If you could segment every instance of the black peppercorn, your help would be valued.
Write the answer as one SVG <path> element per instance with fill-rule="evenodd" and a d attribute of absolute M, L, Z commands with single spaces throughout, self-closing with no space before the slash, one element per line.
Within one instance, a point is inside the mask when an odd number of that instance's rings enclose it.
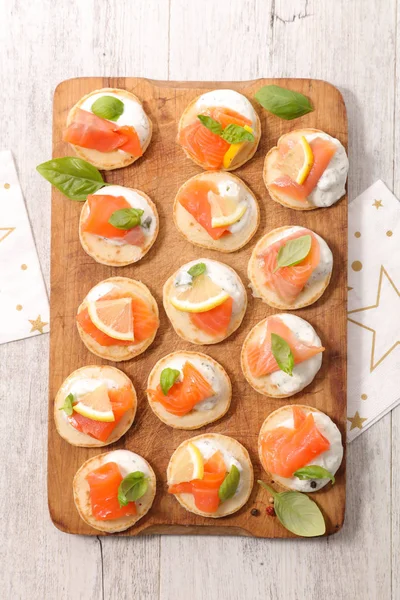
<path fill-rule="evenodd" d="M 311 481 L 310 484 L 311 488 L 315 489 L 317 486 L 317 485 L 316 481 Z"/>
<path fill-rule="evenodd" d="M 260 512 L 258 509 L 255 508 L 251 510 L 251 515 L 254 516 L 259 516 Z"/>

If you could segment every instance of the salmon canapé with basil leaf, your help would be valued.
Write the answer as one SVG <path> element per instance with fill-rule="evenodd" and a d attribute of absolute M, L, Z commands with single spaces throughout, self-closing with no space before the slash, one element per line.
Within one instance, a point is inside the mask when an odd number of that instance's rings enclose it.
<path fill-rule="evenodd" d="M 271 476 L 273 480 L 290 489 L 305 492 L 312 492 L 322 488 L 330 482 L 335 483 L 335 475 L 341 464 L 343 456 L 343 447 L 341 433 L 330 417 L 324 413 L 314 408 L 301 405 L 290 405 L 277 409 L 266 418 L 261 428 L 259 435 L 258 450 L 261 463 L 265 471 Z"/>
<path fill-rule="evenodd" d="M 135 388 L 129 378 L 120 370 L 110 366 L 87 366 L 74 371 L 63 383 L 56 396 L 54 406 L 54 417 L 57 430 L 66 441 L 75 446 L 98 447 L 110 444 L 118 440 L 131 426 L 135 418 L 137 403 Z"/>
<path fill-rule="evenodd" d="M 91 289 L 79 307 L 76 319 L 78 330 L 82 340 L 88 349 L 98 356 L 114 361 L 128 360 L 144 352 L 154 340 L 159 324 L 158 308 L 156 302 L 148 288 L 142 282 L 123 277 L 113 277 L 101 282 Z"/>
<path fill-rule="evenodd" d="M 319 130 L 311 129 L 291 131 L 280 138 L 277 145 L 269 151 L 265 159 L 263 175 L 265 184 L 273 200 L 287 207 L 298 210 L 310 210 L 318 208 L 331 206 L 344 196 L 349 164 L 348 158 L 344 147 L 339 140 Z"/>
<path fill-rule="evenodd" d="M 195 344 L 214 344 L 223 340 L 233 333 L 240 325 L 244 316 L 247 305 L 247 297 L 245 289 L 238 275 L 233 269 L 222 263 L 205 258 L 189 262 L 178 269 L 166 282 L 163 289 L 163 303 L 167 314 L 177 334 L 184 339 Z"/>
<path fill-rule="evenodd" d="M 207 355 L 198 352 L 176 351 L 160 359 L 153 368 L 148 378 L 147 395 L 150 407 L 159 419 L 171 427 L 182 429 L 196 429 L 219 419 L 226 413 L 230 406 L 232 391 L 229 377 L 221 365 Z"/>
<path fill-rule="evenodd" d="M 105 88 L 89 93 L 76 103 L 68 115 L 66 127 L 63 134 L 63 141 L 70 143 L 73 147 L 77 155 L 99 168 L 107 170 L 123 167 L 132 163 L 142 156 L 150 143 L 152 132 L 152 124 L 144 110 L 141 101 L 133 94 L 123 89 Z"/>
<path fill-rule="evenodd" d="M 275 229 L 263 236 L 256 245 L 252 253 L 248 266 L 248 274 L 254 296 L 260 298 L 274 308 L 294 310 L 311 304 L 318 300 L 325 290 L 329 283 L 333 266 L 333 255 L 326 242 L 316 233 L 303 227 L 290 227 L 286 226 Z"/>
<path fill-rule="evenodd" d="M 111 533 L 125 530 L 132 526 L 150 510 L 156 493 L 156 480 L 154 472 L 149 463 L 141 456 L 128 450 L 115 450 L 89 459 L 78 470 L 73 481 L 74 502 L 80 516 L 88 525 L 100 531 Z"/>
<path fill-rule="evenodd" d="M 110 185 L 88 196 L 81 212 L 79 230 L 80 241 L 85 252 L 98 262 L 110 266 L 125 266 L 136 262 L 143 258 L 154 243 L 158 233 L 159 223 L 157 209 L 149 197 L 143 192 L 134 189 L 116 185 Z"/>
<path fill-rule="evenodd" d="M 172 455 L 167 469 L 168 493 L 173 494 L 185 509 L 199 515 L 215 518 L 226 516 L 237 511 L 247 502 L 253 487 L 253 469 L 248 452 L 242 445 L 233 438 L 219 434 L 203 434 L 182 442 Z"/>
<path fill-rule="evenodd" d="M 281 313 L 266 318 L 253 327 L 247 336 L 242 347 L 241 358 L 242 370 L 247 380 L 254 389 L 264 395 L 274 397 L 289 397 L 301 391 L 312 382 L 321 367 L 323 347 L 320 339 L 311 324 L 296 315 Z"/>
<path fill-rule="evenodd" d="M 216 171 L 221 170 L 233 170 L 239 167 L 249 160 L 256 152 L 261 134 L 261 127 L 259 118 L 251 102 L 243 95 L 233 90 L 221 89 L 204 93 L 191 102 L 184 112 L 179 122 L 178 135 L 178 142 L 184 150 L 188 157 L 206 170 Z"/>

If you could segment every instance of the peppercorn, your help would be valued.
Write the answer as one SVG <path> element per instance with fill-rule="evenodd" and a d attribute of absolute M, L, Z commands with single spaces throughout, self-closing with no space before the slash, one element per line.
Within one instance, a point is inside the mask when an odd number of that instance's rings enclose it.
<path fill-rule="evenodd" d="M 270 516 L 276 516 L 275 510 L 273 506 L 267 506 L 266 509 L 266 513 Z"/>
<path fill-rule="evenodd" d="M 311 481 L 310 484 L 311 488 L 315 489 L 317 486 L 317 482 L 315 481 Z"/>
<path fill-rule="evenodd" d="M 260 512 L 258 509 L 255 508 L 251 510 L 251 515 L 254 516 L 259 516 Z"/>

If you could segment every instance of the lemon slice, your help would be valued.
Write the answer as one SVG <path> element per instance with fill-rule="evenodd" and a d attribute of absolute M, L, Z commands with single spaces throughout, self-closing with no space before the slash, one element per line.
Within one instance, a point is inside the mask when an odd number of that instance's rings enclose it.
<path fill-rule="evenodd" d="M 95 421 L 106 422 L 115 422 L 115 417 L 112 410 L 112 406 L 108 394 L 108 389 L 106 385 L 102 384 L 94 390 L 82 396 L 77 403 L 73 405 L 74 411 L 85 417 Z"/>
<path fill-rule="evenodd" d="M 231 144 L 229 148 L 225 154 L 223 160 L 223 167 L 226 169 L 230 167 L 234 159 L 244 146 L 248 142 L 241 142 L 237 143 Z M 250 133 L 253 133 L 253 129 L 249 126 L 245 124 L 244 129 Z"/>
<path fill-rule="evenodd" d="M 204 461 L 200 450 L 191 441 L 185 448 L 183 452 L 179 455 L 174 467 L 173 473 L 168 483 L 171 485 L 192 481 L 194 479 L 203 479 L 204 475 Z"/>
<path fill-rule="evenodd" d="M 132 302 L 131 298 L 122 298 L 113 300 L 100 300 L 93 302 L 89 302 L 88 307 L 89 316 L 94 325 L 102 332 L 117 340 L 121 340 L 134 341 L 132 306 Z"/>
<path fill-rule="evenodd" d="M 247 202 L 238 202 L 235 198 L 227 196 L 218 195 L 210 191 L 208 195 L 208 198 L 211 209 L 211 224 L 212 228 L 232 225 L 241 219 L 247 209 Z"/>
<path fill-rule="evenodd" d="M 302 149 L 303 153 L 303 163 L 300 169 L 296 178 L 296 183 L 302 185 L 306 179 L 310 172 L 314 162 L 314 157 L 310 146 L 306 138 L 303 135 L 300 139 L 299 144 Z"/>
<path fill-rule="evenodd" d="M 171 304 L 177 309 L 184 312 L 198 313 L 205 312 L 220 305 L 229 298 L 229 294 L 223 290 L 211 280 L 209 276 L 205 274 L 201 274 L 195 278 L 190 288 L 177 296 L 171 298 Z"/>

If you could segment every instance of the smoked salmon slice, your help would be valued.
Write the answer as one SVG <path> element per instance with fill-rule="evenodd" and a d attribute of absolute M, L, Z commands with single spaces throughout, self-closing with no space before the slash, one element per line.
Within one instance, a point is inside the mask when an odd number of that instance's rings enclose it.
<path fill-rule="evenodd" d="M 132 297 L 133 331 L 134 329 L 134 342 L 125 340 L 117 340 L 100 331 L 93 323 L 90 318 L 87 307 L 77 314 L 76 319 L 83 331 L 92 337 L 98 343 L 102 346 L 111 346 L 115 345 L 122 346 L 128 346 L 145 340 L 152 336 L 158 327 L 159 323 L 158 316 L 151 311 L 145 301 L 137 296 L 124 291 L 113 291 L 99 298 L 102 300 L 108 300 L 120 298 Z"/>
<path fill-rule="evenodd" d="M 165 396 L 159 384 L 155 390 L 147 390 L 153 401 L 161 403 L 169 413 L 179 416 L 183 416 L 187 414 L 200 402 L 214 395 L 214 390 L 208 382 L 198 370 L 190 362 L 186 362 L 182 367 L 183 378 L 181 382 L 176 382 L 170 389 Z"/>
<path fill-rule="evenodd" d="M 125 126 L 119 127 L 116 123 L 103 119 L 88 111 L 78 108 L 76 111 L 72 122 L 63 133 L 63 140 L 77 146 L 102 152 L 111 152 L 120 149 L 136 157 L 140 157 L 143 153 L 138 135 L 135 129 L 130 126 Z"/>
<path fill-rule="evenodd" d="M 330 141 L 317 137 L 309 143 L 313 154 L 314 160 L 313 165 L 304 183 L 300 186 L 287 175 L 280 176 L 268 186 L 277 193 L 283 193 L 297 201 L 306 201 L 307 198 L 315 188 L 319 180 L 329 164 L 337 149 L 336 145 Z M 288 142 L 280 148 L 283 158 L 291 146 Z"/>
<path fill-rule="evenodd" d="M 118 500 L 118 489 L 120 484 L 123 479 L 118 466 L 115 462 L 109 462 L 88 474 L 86 479 L 89 485 L 92 514 L 96 519 L 103 520 L 111 520 L 138 514 L 135 502 L 130 502 L 125 506 L 120 506 Z"/>
<path fill-rule="evenodd" d="M 207 311 L 199 313 L 189 313 L 190 320 L 194 326 L 208 334 L 214 336 L 225 334 L 231 321 L 233 302 L 232 296 L 219 305 Z"/>
<path fill-rule="evenodd" d="M 297 414 L 294 413 L 294 428 L 283 427 L 279 427 L 264 434 L 261 441 L 261 445 L 266 468 L 272 474 L 287 478 L 291 477 L 295 471 L 309 464 L 318 456 L 330 448 L 330 443 L 320 432 L 316 426 L 312 412 L 305 416 L 303 411 L 297 407 Z M 299 415 L 302 411 L 303 416 Z"/>
<path fill-rule="evenodd" d="M 202 480 L 198 479 L 187 482 L 176 484 L 169 487 L 168 492 L 172 494 L 191 493 L 194 497 L 195 505 L 200 511 L 208 513 L 215 513 L 219 507 L 220 501 L 218 493 L 221 485 L 224 480 L 227 470 L 221 451 L 216 451 L 204 465 L 204 476 Z"/>
<path fill-rule="evenodd" d="M 127 411 L 133 407 L 134 398 L 132 390 L 127 386 L 122 388 L 108 390 L 108 395 L 112 405 L 112 410 L 115 418 L 115 422 L 101 422 L 90 419 L 75 412 L 68 418 L 70 424 L 77 430 L 105 443 L 114 429 Z"/>
<path fill-rule="evenodd" d="M 223 159 L 230 146 L 230 144 L 217 134 L 212 132 L 198 120 L 181 130 L 178 140 L 181 146 L 185 149 L 196 159 L 204 165 L 206 169 L 215 170 L 222 168 L 223 164 Z M 211 117 L 222 125 L 223 130 L 229 125 L 234 124 L 244 127 L 246 125 L 251 126 L 252 122 L 235 111 L 225 108 L 216 107 L 208 109 L 204 114 Z"/>
<path fill-rule="evenodd" d="M 144 243 L 145 237 L 141 227 L 137 226 L 129 230 L 123 230 L 113 226 L 109 221 L 110 217 L 115 211 L 127 208 L 131 208 L 131 206 L 124 197 L 120 196 L 117 197 L 109 195 L 88 195 L 87 200 L 90 212 L 82 227 L 83 231 L 109 239 L 118 239 L 132 245 L 141 247 Z"/>
<path fill-rule="evenodd" d="M 259 255 L 263 260 L 263 271 L 265 275 L 265 284 L 273 290 L 281 299 L 290 304 L 294 302 L 303 289 L 320 260 L 320 249 L 318 240 L 313 233 L 306 229 L 302 229 L 272 244 L 264 251 Z M 310 251 L 306 258 L 298 264 L 294 266 L 282 267 L 277 269 L 277 260 L 279 249 L 289 241 L 308 234 L 311 235 L 312 242 Z"/>
<path fill-rule="evenodd" d="M 294 363 L 298 364 L 305 361 L 319 353 L 325 350 L 319 346 L 310 346 L 300 341 L 297 337 L 283 322 L 279 317 L 270 317 L 267 322 L 267 327 L 266 334 L 260 341 L 250 344 L 247 351 L 247 359 L 251 374 L 255 377 L 260 377 L 279 370 L 279 367 L 271 351 L 271 334 L 274 333 L 283 338 L 289 345 L 294 359 Z"/>
<path fill-rule="evenodd" d="M 223 236 L 230 233 L 226 227 L 212 227 L 212 221 L 211 208 L 208 197 L 209 191 L 218 194 L 218 189 L 216 185 L 210 182 L 199 180 L 194 180 L 184 187 L 180 193 L 178 199 L 180 203 L 195 219 L 207 232 L 215 241 Z"/>

